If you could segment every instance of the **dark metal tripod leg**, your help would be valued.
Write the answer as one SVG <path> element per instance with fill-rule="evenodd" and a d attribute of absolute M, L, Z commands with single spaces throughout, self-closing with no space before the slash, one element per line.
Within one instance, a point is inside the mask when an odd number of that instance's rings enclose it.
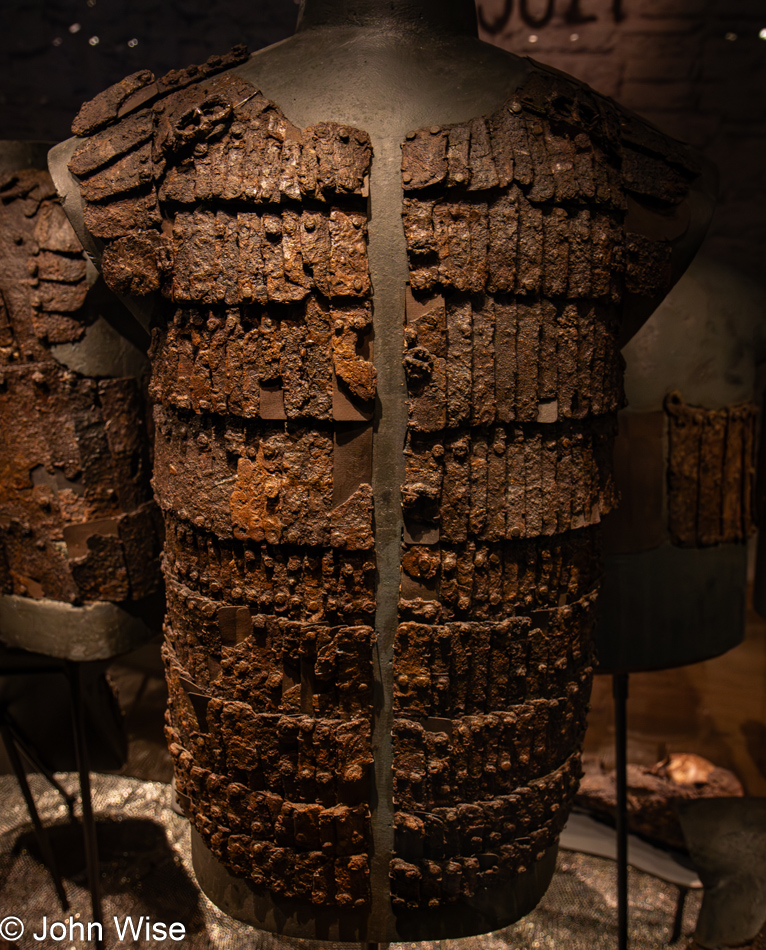
<path fill-rule="evenodd" d="M 0 721 L 0 733 L 10 762 L 23 795 L 28 812 L 33 825 L 35 835 L 41 854 L 51 876 L 63 910 L 69 909 L 69 903 L 55 859 L 48 835 L 40 819 L 14 739 L 13 733 L 6 723 Z"/>
<path fill-rule="evenodd" d="M 617 908 L 618 950 L 627 950 L 628 944 L 628 857 L 627 853 L 628 837 L 627 802 L 627 719 L 628 673 L 613 674 L 613 686 L 615 733 L 616 786 L 617 864 Z"/>
<path fill-rule="evenodd" d="M 87 879 L 91 895 L 93 922 L 103 926 L 101 900 L 100 871 L 95 822 L 92 807 L 90 780 L 89 761 L 85 731 L 85 709 L 81 678 L 81 666 L 73 661 L 66 661 L 66 673 L 72 697 L 73 728 L 75 751 L 80 783 Z M 97 939 L 93 942 L 99 950 L 103 947 L 103 940 Z"/>
<path fill-rule="evenodd" d="M 684 887 L 679 887 L 679 893 L 674 920 L 671 935 L 668 942 L 673 944 L 680 939 L 682 933 L 683 919 L 686 898 L 688 894 L 688 888 Z"/>
<path fill-rule="evenodd" d="M 40 759 L 35 751 L 24 739 L 20 734 L 17 726 L 10 716 L 6 714 L 7 725 L 11 733 L 17 747 L 21 754 L 27 761 L 33 770 L 42 774 L 49 783 L 61 796 L 64 800 L 71 820 L 76 821 L 74 806 L 76 799 L 75 795 L 70 795 L 50 770 Z"/>

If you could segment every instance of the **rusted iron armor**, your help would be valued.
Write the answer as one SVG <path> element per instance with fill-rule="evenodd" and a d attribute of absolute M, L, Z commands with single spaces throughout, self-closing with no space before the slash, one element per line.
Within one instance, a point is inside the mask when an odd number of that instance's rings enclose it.
<path fill-rule="evenodd" d="M 153 593 L 161 584 L 159 561 L 161 531 L 151 493 L 149 444 L 145 424 L 145 404 L 136 378 L 99 378 L 69 369 L 55 354 L 81 341 L 100 311 L 88 298 L 95 273 L 86 276 L 86 257 L 62 209 L 47 171 L 25 168 L 0 175 L 0 593 L 78 605 L 99 601 L 136 601 Z"/>
<path fill-rule="evenodd" d="M 664 668 L 705 661 L 738 645 L 745 635 L 748 558 L 746 541 L 753 530 L 756 469 L 757 407 L 752 403 L 757 367 L 766 351 L 766 337 L 762 331 L 764 295 L 739 274 L 710 256 L 700 255 L 644 326 L 623 350 L 626 361 L 625 385 L 628 407 L 619 413 L 615 455 L 615 480 L 621 499 L 619 507 L 603 521 L 604 573 L 595 638 L 599 666 L 602 672 L 626 672 Z"/>
<path fill-rule="evenodd" d="M 168 732 L 181 803 L 211 852 L 231 871 L 277 899 L 363 916 L 369 905 L 375 799 L 371 799 L 372 737 L 382 681 L 375 667 L 376 531 L 370 473 L 376 376 L 371 324 L 372 294 L 366 247 L 368 174 L 375 159 L 365 131 L 328 122 L 300 130 L 237 73 L 214 75 L 246 56 L 240 51 L 158 81 L 137 73 L 84 107 L 73 128 L 82 139 L 69 164 L 86 201 L 85 224 L 103 244 L 103 274 L 118 294 L 162 294 L 153 341 L 151 394 L 156 403 L 155 489 L 166 520 Z M 631 233 L 624 222 L 630 196 L 672 211 L 699 172 L 688 152 L 592 91 L 535 65 L 523 87 L 497 113 L 462 124 L 414 130 L 402 144 L 403 221 L 409 258 L 404 358 L 409 404 L 403 505 L 400 602 L 393 663 L 394 850 L 387 869 L 394 913 L 441 909 L 532 868 L 558 838 L 580 775 L 579 753 L 591 681 L 590 639 L 599 568 L 597 524 L 615 502 L 610 465 L 615 413 L 622 404 L 621 360 L 616 341 L 623 292 L 659 299 L 669 287 L 670 244 Z"/>
<path fill-rule="evenodd" d="M 754 484 L 755 480 L 758 408 L 752 402 L 717 410 L 686 405 L 679 393 L 671 393 L 664 402 L 668 423 L 668 527 L 672 543 L 682 547 L 701 547 L 745 541 L 754 529 Z"/>

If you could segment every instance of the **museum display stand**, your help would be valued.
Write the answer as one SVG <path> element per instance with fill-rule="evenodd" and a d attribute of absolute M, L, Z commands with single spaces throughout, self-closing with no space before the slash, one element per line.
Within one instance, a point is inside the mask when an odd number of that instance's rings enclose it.
<path fill-rule="evenodd" d="M 737 646 L 744 638 L 747 579 L 747 540 L 753 532 L 757 432 L 756 371 L 766 352 L 763 318 L 764 294 L 753 282 L 702 253 L 652 316 L 624 350 L 627 408 L 620 413 L 615 455 L 616 480 L 621 496 L 620 507 L 605 519 L 605 580 L 596 632 L 597 672 L 612 676 L 615 714 L 617 802 L 619 946 L 625 948 L 628 940 L 626 755 L 628 682 L 630 673 L 667 669 L 711 659 Z"/>
<path fill-rule="evenodd" d="M 31 711 L 38 743 L 30 742 L 27 726 L 16 711 L 24 706 L 23 687 L 51 677 L 64 677 L 71 711 L 71 736 L 80 783 L 85 858 L 94 921 L 102 920 L 96 832 L 91 799 L 87 708 L 94 695 L 93 661 L 104 661 L 142 645 L 159 629 L 162 614 L 155 507 L 151 499 L 140 378 L 147 364 L 144 354 L 112 327 L 123 307 L 96 277 L 62 211 L 46 167 L 47 144 L 0 142 L 0 374 L 0 452 L 3 476 L 0 491 L 0 652 L 0 717 L 3 741 L 29 810 L 42 854 L 51 871 L 62 907 L 68 906 L 63 885 L 26 779 L 24 761 L 40 772 L 64 795 L 47 764 L 57 729 L 43 724 L 54 708 L 52 688 L 49 707 Z M 70 816 L 74 818 L 74 800 L 65 794 Z"/>
<path fill-rule="evenodd" d="M 226 912 L 261 929 L 298 937 L 368 943 L 455 937 L 496 930 L 531 911 L 553 873 L 557 840 L 576 788 L 590 680 L 599 523 L 614 502 L 611 461 L 614 414 L 622 403 L 620 347 L 650 314 L 693 257 L 709 219 L 715 189 L 709 168 L 687 149 L 569 77 L 479 42 L 473 1 L 307 0 L 295 36 L 248 58 L 244 49 L 162 77 L 137 72 L 85 104 L 72 125 L 75 137 L 51 152 L 50 169 L 72 224 L 108 282 L 153 333 L 151 393 L 156 405 L 154 488 L 166 522 L 168 733 L 180 804 L 192 823 L 194 869 L 203 890 Z"/>

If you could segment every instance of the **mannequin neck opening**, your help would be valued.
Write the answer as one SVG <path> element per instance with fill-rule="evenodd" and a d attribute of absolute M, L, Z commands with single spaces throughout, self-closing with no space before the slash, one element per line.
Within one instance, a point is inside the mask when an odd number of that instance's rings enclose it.
<path fill-rule="evenodd" d="M 374 29 L 458 34 L 477 37 L 477 20 L 474 0 L 302 0 L 296 31 L 323 26 L 361 26 Z"/>

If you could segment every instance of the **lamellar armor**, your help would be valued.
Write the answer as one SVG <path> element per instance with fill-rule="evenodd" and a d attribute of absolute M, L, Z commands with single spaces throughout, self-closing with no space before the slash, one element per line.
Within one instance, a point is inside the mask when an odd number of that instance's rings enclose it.
<path fill-rule="evenodd" d="M 392 477 L 390 492 L 401 492 L 401 570 L 392 672 L 379 669 L 376 636 L 376 506 L 370 474 L 377 430 L 386 425 L 387 405 L 376 398 L 373 297 L 367 254 L 369 172 L 376 160 L 366 131 L 326 121 L 301 130 L 231 67 L 244 53 L 159 80 L 137 73 L 84 107 L 73 129 L 82 139 L 69 164 L 85 199 L 85 224 L 103 244 L 102 271 L 113 290 L 131 296 L 156 294 L 151 394 L 156 404 L 155 490 L 166 520 L 168 727 L 180 801 L 208 848 L 222 864 L 262 893 L 340 915 L 364 917 L 370 905 L 375 814 L 381 799 L 370 778 L 376 756 L 390 756 L 394 834 L 385 869 L 394 914 L 447 913 L 450 907 L 496 895 L 551 854 L 580 777 L 579 755 L 591 682 L 591 630 L 599 575 L 598 522 L 615 503 L 610 463 L 615 414 L 622 404 L 622 364 L 617 341 L 624 295 L 660 300 L 670 285 L 670 243 L 631 230 L 629 209 L 639 203 L 671 216 L 700 172 L 687 150 L 576 81 L 533 63 L 524 84 L 496 112 L 464 123 L 413 130 L 401 144 L 401 213 L 409 263 L 409 285 L 401 287 L 408 414 L 404 483 Z M 387 746 L 372 744 L 376 720 L 387 703 L 394 712 Z"/>

